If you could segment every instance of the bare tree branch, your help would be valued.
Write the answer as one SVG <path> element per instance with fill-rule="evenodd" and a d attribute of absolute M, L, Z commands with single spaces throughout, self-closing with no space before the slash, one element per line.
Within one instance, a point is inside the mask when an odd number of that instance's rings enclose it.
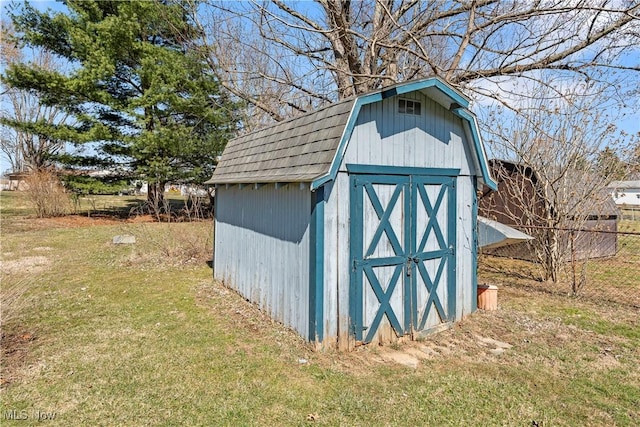
<path fill-rule="evenodd" d="M 511 78 L 515 81 L 538 79 L 539 72 L 557 73 L 559 78 L 546 83 L 553 86 L 566 79 L 609 81 L 610 96 L 623 96 L 634 89 L 640 65 L 621 60 L 628 51 L 637 54 L 640 43 L 640 5 L 636 1 L 596 2 L 591 0 L 518 2 L 497 0 L 455 0 L 450 2 L 407 0 L 364 0 L 356 2 L 331 0 L 297 3 L 276 0 L 246 3 L 222 3 L 210 0 L 197 13 L 203 35 L 202 53 L 209 56 L 211 65 L 226 88 L 275 120 L 281 120 L 309 108 L 408 79 L 439 75 L 453 85 L 467 92 L 488 95 L 505 105 L 513 102 L 508 98 L 498 99 L 502 94 L 479 90 L 484 81 Z"/>
<path fill-rule="evenodd" d="M 4 98 L 0 107 L 0 126 L 2 130 L 0 136 L 0 150 L 11 165 L 13 171 L 33 170 L 42 169 L 49 165 L 51 156 L 61 151 L 64 147 L 63 142 L 44 137 L 37 132 L 39 125 L 58 125 L 64 123 L 69 117 L 58 108 L 44 105 L 36 96 L 25 91 L 3 86 L 2 94 Z M 12 25 L 8 22 L 3 21 L 1 25 L 0 46 L 0 55 L 3 67 L 13 64 L 19 64 L 27 61 L 23 53 L 13 41 L 14 31 Z M 31 53 L 29 61 L 34 63 L 42 69 L 50 70 L 59 68 L 60 64 L 55 61 L 52 54 L 43 50 L 38 50 Z M 20 123 L 28 123 L 26 127 L 16 127 Z"/>

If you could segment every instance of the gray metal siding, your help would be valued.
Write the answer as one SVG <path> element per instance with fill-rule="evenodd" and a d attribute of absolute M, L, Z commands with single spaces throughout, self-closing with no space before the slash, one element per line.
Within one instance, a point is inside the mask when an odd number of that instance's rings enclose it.
<path fill-rule="evenodd" d="M 341 170 L 345 170 L 345 163 L 376 165 L 447 168 L 460 168 L 460 175 L 475 174 L 473 159 L 461 119 L 434 101 L 417 92 L 399 97 L 403 99 L 413 99 L 422 102 L 421 115 L 417 116 L 397 113 L 398 97 L 391 97 L 380 102 L 366 105 L 362 107 L 349 143 Z"/>
<path fill-rule="evenodd" d="M 325 330 L 325 337 L 337 339 L 337 345 L 339 349 L 344 350 L 350 348 L 353 344 L 349 329 L 349 295 L 351 264 L 350 257 L 350 246 L 349 223 L 350 219 L 349 188 L 349 178 L 347 173 L 338 173 L 328 195 L 325 210 L 325 298 L 324 302 L 326 323 Z"/>
<path fill-rule="evenodd" d="M 474 245 L 473 232 L 473 198 L 476 191 L 474 186 L 473 177 L 461 176 L 457 178 L 457 218 L 456 222 L 458 227 L 457 232 L 456 265 L 456 321 L 473 312 L 473 296 L 475 295 L 473 291 L 474 279 L 476 272 L 473 268 Z"/>
<path fill-rule="evenodd" d="M 253 185 L 242 188 L 237 185 L 230 188 L 218 187 L 216 194 L 216 219 L 214 245 L 214 276 L 258 305 L 275 319 L 294 329 L 303 336 L 307 337 L 309 320 L 309 230 L 311 206 L 311 195 L 307 186 L 302 189 L 297 183 L 276 189 L 274 185 L 266 185 L 256 189 Z"/>

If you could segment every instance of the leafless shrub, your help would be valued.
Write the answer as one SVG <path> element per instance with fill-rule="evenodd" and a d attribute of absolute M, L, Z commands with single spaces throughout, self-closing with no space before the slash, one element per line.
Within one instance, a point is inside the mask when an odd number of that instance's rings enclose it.
<path fill-rule="evenodd" d="M 182 210 L 183 215 L 187 221 L 200 221 L 211 217 L 212 212 L 210 203 L 208 197 L 204 197 L 193 194 L 189 194 L 184 206 Z"/>
<path fill-rule="evenodd" d="M 135 230 L 128 230 L 127 232 L 136 236 L 137 242 L 134 249 L 124 262 L 129 265 L 142 264 L 152 264 L 156 266 L 173 266 L 191 264 L 203 264 L 211 258 L 212 244 L 211 222 L 163 223 L 155 223 L 143 224 L 136 226 Z"/>
<path fill-rule="evenodd" d="M 213 214 L 211 196 L 202 196 L 195 194 L 189 194 L 184 202 L 163 198 L 161 202 L 158 202 L 153 206 L 147 201 L 130 209 L 129 216 L 151 215 L 157 222 L 196 222 L 212 218 Z"/>
<path fill-rule="evenodd" d="M 63 216 L 69 213 L 72 207 L 71 201 L 69 196 L 65 191 L 59 179 L 52 171 L 45 170 L 31 172 L 26 179 L 27 189 L 29 199 L 35 210 L 38 217 L 50 217 Z"/>
<path fill-rule="evenodd" d="M 621 172 L 607 161 L 603 163 L 603 153 L 618 160 L 617 153 L 624 153 L 633 142 L 602 109 L 601 101 L 584 96 L 586 89 L 581 85 L 565 88 L 562 99 L 554 98 L 554 92 L 544 85 L 532 86 L 531 93 L 537 95 L 534 99 L 522 101 L 522 108 L 518 116 L 510 114 L 502 106 L 493 106 L 487 118 L 488 128 L 487 139 L 495 160 L 490 161 L 493 176 L 498 183 L 498 192 L 484 192 L 480 198 L 480 214 L 517 228 L 535 238 L 524 246 L 525 259 L 537 261 L 543 272 L 543 279 L 558 284 L 564 269 L 569 268 L 574 281 L 573 293 L 578 293 L 584 285 L 578 261 L 605 255 L 596 253 L 603 245 L 598 241 L 590 241 L 578 230 L 587 230 L 608 232 L 615 231 L 617 209 L 606 187 Z"/>

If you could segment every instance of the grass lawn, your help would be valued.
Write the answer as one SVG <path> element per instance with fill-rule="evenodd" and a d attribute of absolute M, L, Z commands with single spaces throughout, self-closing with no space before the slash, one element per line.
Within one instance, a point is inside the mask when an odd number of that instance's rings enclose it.
<path fill-rule="evenodd" d="M 78 426 L 95 425 L 269 425 L 359 425 L 604 426 L 640 425 L 640 311 L 628 306 L 578 300 L 506 283 L 500 289 L 498 311 L 474 313 L 454 328 L 417 342 L 388 347 L 362 347 L 352 353 L 316 352 L 293 332 L 272 321 L 238 295 L 214 281 L 207 263 L 211 249 L 211 222 L 161 224 L 81 216 L 56 219 L 33 219 L 22 194 L 4 192 L 0 194 L 2 273 L 2 384 L 0 390 L 0 425 L 47 425 L 36 418 L 49 418 L 50 425 Z M 394 355 L 423 353 L 416 368 L 392 361 Z M 137 240 L 135 245 L 112 245 L 112 237 L 119 234 L 133 234 Z M 512 345 L 503 352 L 498 352 L 482 338 L 490 338 Z"/>
<path fill-rule="evenodd" d="M 585 285 L 579 291 L 580 296 L 617 302 L 630 305 L 636 308 L 640 308 L 640 221 L 622 220 L 618 224 L 619 233 L 617 239 L 616 255 L 611 257 L 590 259 L 586 263 Z M 480 257 L 479 269 L 481 279 L 491 282 L 508 283 L 542 291 L 549 291 L 567 294 L 571 289 L 571 264 L 567 263 L 562 270 L 558 283 L 554 285 L 542 281 L 542 270 L 538 264 L 522 260 L 486 255 Z M 578 276 L 585 262 L 579 260 L 576 264 L 576 269 Z"/>

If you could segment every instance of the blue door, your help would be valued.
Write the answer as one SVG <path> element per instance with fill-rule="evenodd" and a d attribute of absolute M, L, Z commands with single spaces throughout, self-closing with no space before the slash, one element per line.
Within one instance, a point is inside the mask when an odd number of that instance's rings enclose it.
<path fill-rule="evenodd" d="M 455 320 L 455 267 L 456 211 L 455 177 L 450 169 L 415 170 L 429 173 L 389 174 L 389 168 L 379 168 L 387 174 L 353 173 L 353 166 L 350 170 L 350 206 L 351 270 L 350 309 L 352 329 L 356 340 L 365 343 L 373 341 L 391 341 L 395 338 L 427 330 Z"/>

